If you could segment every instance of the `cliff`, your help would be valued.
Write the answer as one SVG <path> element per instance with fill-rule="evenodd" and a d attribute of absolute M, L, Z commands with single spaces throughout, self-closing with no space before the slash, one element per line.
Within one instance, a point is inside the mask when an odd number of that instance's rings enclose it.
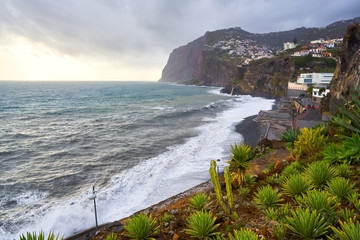
<path fill-rule="evenodd" d="M 247 67 L 242 67 L 242 62 L 253 55 L 259 53 L 271 55 L 276 51 L 282 48 L 284 42 L 291 41 L 295 38 L 301 43 L 309 42 L 311 40 L 322 38 L 342 38 L 346 31 L 347 26 L 355 22 L 360 22 L 360 18 L 356 18 L 350 20 L 337 22 L 322 28 L 298 28 L 294 30 L 261 34 L 252 33 L 245 31 L 240 28 L 232 28 L 208 32 L 203 36 L 189 43 L 174 50 L 170 55 L 167 63 L 162 72 L 162 76 L 159 82 L 170 82 L 184 84 L 225 87 L 225 92 L 231 92 L 234 88 L 236 92 L 257 95 L 283 95 L 287 80 L 294 79 L 296 70 L 296 64 L 293 58 L 275 57 L 270 60 L 266 59 L 252 62 Z M 241 55 L 231 54 L 228 48 L 233 49 L 241 48 L 246 52 Z M 219 43 L 224 44 L 219 47 Z M 256 53 L 252 50 L 256 48 Z"/>
<path fill-rule="evenodd" d="M 343 42 L 343 48 L 338 57 L 338 65 L 335 71 L 334 76 L 331 82 L 330 87 L 330 109 L 331 113 L 336 113 L 336 108 L 335 103 L 339 104 L 343 104 L 343 97 L 347 100 L 350 91 L 355 91 L 360 82 L 360 23 L 349 26 Z"/>

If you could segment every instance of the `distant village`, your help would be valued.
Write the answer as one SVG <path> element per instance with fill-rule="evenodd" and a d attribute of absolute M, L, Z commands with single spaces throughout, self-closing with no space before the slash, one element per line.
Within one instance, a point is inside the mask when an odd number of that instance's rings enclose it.
<path fill-rule="evenodd" d="M 242 57 L 244 60 L 242 65 L 247 65 L 252 61 L 267 58 L 272 58 L 276 55 L 283 54 L 287 54 L 294 57 L 300 57 L 309 55 L 316 58 L 334 58 L 331 50 L 342 45 L 343 39 L 332 39 L 328 40 L 322 39 L 314 40 L 305 45 L 298 45 L 293 42 L 285 42 L 283 49 L 275 53 L 266 46 L 258 44 L 256 41 L 248 39 L 241 39 L 238 37 L 233 37 L 227 40 L 221 40 L 211 45 L 204 45 L 204 51 L 218 51 L 227 52 L 228 58 Z M 295 98 L 308 93 L 310 88 L 312 90 L 311 101 L 316 105 L 320 104 L 320 100 L 329 92 L 329 86 L 334 73 L 304 73 L 299 75 L 296 82 L 288 82 L 288 94 L 290 98 Z"/>
<path fill-rule="evenodd" d="M 224 51 L 228 51 L 229 57 L 244 57 L 244 64 L 248 64 L 250 61 L 265 58 L 270 58 L 274 57 L 272 50 L 265 46 L 259 45 L 256 41 L 248 39 L 242 39 L 234 37 L 228 40 L 223 40 L 219 41 L 212 45 L 205 45 L 204 51 L 209 51 L 219 50 Z"/>

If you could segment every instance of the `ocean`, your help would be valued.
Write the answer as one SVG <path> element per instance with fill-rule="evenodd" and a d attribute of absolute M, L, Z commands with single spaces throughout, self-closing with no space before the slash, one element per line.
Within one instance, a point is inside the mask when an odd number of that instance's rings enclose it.
<path fill-rule="evenodd" d="M 274 100 L 248 96 L 231 96 L 220 93 L 220 88 L 188 86 L 151 82 L 22 82 L 0 81 L 0 239 L 18 239 L 21 233 L 37 231 L 53 232 L 68 236 L 95 225 L 93 202 L 87 199 L 95 185 L 96 191 L 97 210 L 99 224 L 118 220 L 210 179 L 208 172 L 211 159 L 219 159 L 222 167 L 229 158 L 230 144 L 242 141 L 242 136 L 235 131 L 235 125 L 246 117 L 257 114 L 261 110 L 271 109 Z"/>

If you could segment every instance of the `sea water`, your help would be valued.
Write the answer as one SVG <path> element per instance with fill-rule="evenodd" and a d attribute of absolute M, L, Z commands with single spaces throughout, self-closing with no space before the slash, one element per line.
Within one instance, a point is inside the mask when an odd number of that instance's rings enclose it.
<path fill-rule="evenodd" d="M 208 171 L 211 159 L 220 159 L 220 166 L 224 166 L 229 154 L 230 144 L 242 141 L 242 136 L 235 132 L 235 125 L 246 117 L 271 108 L 273 100 L 247 96 L 232 96 L 221 94 L 219 88 L 188 86 L 149 82 L 10 82 L 2 81 L 0 85 L 0 239 L 18 239 L 20 234 L 28 232 L 51 231 L 67 236 L 95 225 L 93 202 L 88 200 L 92 187 L 96 186 L 98 219 L 99 224 L 118 220 L 194 186 L 209 179 Z"/>

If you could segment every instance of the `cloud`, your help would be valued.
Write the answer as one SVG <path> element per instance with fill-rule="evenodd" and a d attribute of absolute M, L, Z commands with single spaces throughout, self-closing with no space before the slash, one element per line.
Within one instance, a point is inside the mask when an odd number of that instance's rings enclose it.
<path fill-rule="evenodd" d="M 21 36 L 36 44 L 43 44 L 50 48 L 60 56 L 64 55 L 82 59 L 86 57 L 138 69 L 145 68 L 158 68 L 159 75 L 167 59 L 169 54 L 174 48 L 187 43 L 203 35 L 206 31 L 239 26 L 250 32 L 266 32 L 287 30 L 303 26 L 310 27 L 314 26 L 321 27 L 338 20 L 347 19 L 359 16 L 360 2 L 356 0 L 332 1 L 324 0 L 312 1 L 259 0 L 255 1 L 245 0 L 184 0 L 180 1 L 170 0 L 108 0 L 104 1 L 90 0 L 63 0 L 59 1 L 43 0 L 2 0 L 0 4 L 0 37 L 2 41 L 13 36 Z"/>

